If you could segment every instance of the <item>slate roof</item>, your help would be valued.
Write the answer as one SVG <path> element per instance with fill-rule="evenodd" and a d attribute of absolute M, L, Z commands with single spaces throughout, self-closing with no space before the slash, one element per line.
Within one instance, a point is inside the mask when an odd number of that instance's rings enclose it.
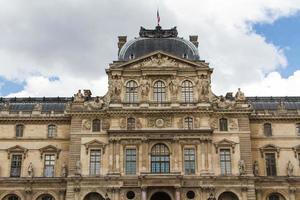
<path fill-rule="evenodd" d="M 283 106 L 285 109 L 290 110 L 300 110 L 300 97 L 247 97 L 247 101 L 252 104 L 254 109 L 257 110 L 277 110 L 279 106 Z"/>

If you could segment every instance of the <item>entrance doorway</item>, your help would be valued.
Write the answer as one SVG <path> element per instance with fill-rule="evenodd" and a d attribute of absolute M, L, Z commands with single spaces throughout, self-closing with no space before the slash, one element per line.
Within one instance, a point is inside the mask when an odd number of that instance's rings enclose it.
<path fill-rule="evenodd" d="M 152 195 L 150 200 L 171 200 L 171 198 L 167 193 L 163 192 L 157 192 Z"/>

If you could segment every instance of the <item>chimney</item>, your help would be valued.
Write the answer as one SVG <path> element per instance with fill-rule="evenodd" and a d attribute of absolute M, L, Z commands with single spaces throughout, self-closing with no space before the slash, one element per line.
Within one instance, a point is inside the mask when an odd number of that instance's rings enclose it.
<path fill-rule="evenodd" d="M 191 42 L 198 48 L 199 43 L 198 42 L 198 35 L 190 35 L 189 38 L 190 42 Z"/>
<path fill-rule="evenodd" d="M 118 55 L 120 51 L 123 46 L 126 42 L 127 40 L 127 36 L 118 36 Z"/>

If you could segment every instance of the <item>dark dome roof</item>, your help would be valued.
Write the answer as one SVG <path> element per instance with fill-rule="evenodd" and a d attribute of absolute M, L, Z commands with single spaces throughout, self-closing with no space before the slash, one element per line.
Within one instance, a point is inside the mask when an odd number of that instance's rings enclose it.
<path fill-rule="evenodd" d="M 121 49 L 119 55 L 119 60 L 127 61 L 133 58 L 137 58 L 158 50 L 180 57 L 192 60 L 199 60 L 199 56 L 197 47 L 193 43 L 182 38 L 177 37 L 177 32 L 176 27 L 168 30 L 162 30 L 160 26 L 158 26 L 153 30 L 147 30 L 141 27 L 140 33 L 140 37 L 134 39 L 125 43 Z"/>

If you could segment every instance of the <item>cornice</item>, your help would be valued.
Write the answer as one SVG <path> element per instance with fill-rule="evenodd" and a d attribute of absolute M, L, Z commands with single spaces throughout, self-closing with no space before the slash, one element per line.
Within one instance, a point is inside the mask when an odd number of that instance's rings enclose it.
<path fill-rule="evenodd" d="M 156 129 L 146 130 L 140 129 L 138 130 L 107 130 L 107 132 L 109 135 L 114 134 L 139 134 L 141 135 L 149 133 L 154 134 L 161 134 L 165 133 L 170 134 L 170 133 L 175 134 L 195 134 L 200 133 L 205 134 L 211 134 L 213 133 L 213 129 L 188 129 L 190 130 L 184 129 Z"/>

